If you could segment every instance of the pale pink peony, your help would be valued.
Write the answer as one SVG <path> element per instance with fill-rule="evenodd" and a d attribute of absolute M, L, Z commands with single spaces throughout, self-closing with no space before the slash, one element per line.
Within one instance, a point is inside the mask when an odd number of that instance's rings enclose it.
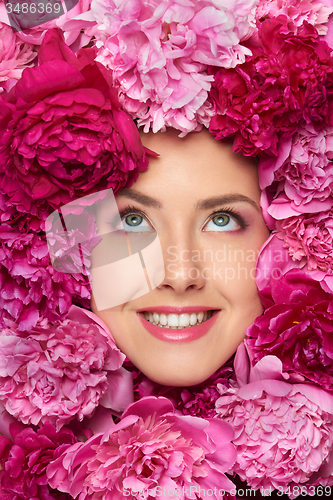
<path fill-rule="evenodd" d="M 326 127 L 318 131 L 311 125 L 299 128 L 292 138 L 280 139 L 278 156 L 262 159 L 259 164 L 259 178 L 261 190 L 274 184 L 274 192 L 276 193 L 267 210 L 270 215 L 276 219 L 281 219 L 306 212 L 312 213 L 327 210 L 332 207 L 333 203 L 332 195 L 333 189 L 333 127 Z"/>
<path fill-rule="evenodd" d="M 316 27 L 317 30 L 320 35 L 325 35 L 327 31 L 325 24 L 328 20 L 329 16 L 333 11 L 333 7 L 329 4 L 330 0 L 323 1 L 317 0 L 260 0 L 257 7 L 256 14 L 257 21 L 258 20 L 268 17 L 278 17 L 279 15 L 283 15 L 287 17 L 289 23 L 292 23 L 296 26 L 301 26 L 305 20 L 306 21 Z"/>
<path fill-rule="evenodd" d="M 314 472 L 320 485 L 321 472 L 325 484 L 333 484 L 333 464 L 329 465 L 331 448 L 333 444 L 333 396 L 325 391 L 310 384 L 293 384 L 286 381 L 289 376 L 283 373 L 281 360 L 274 356 L 266 356 L 252 368 L 243 343 L 236 354 L 235 373 L 237 380 L 233 387 L 218 386 L 221 396 L 216 403 L 216 410 L 220 418 L 232 425 L 235 431 L 234 443 L 237 450 L 237 458 L 233 471 L 252 488 L 277 489 L 285 491 L 289 486 L 291 491 L 295 485 L 304 485 L 311 484 Z"/>
<path fill-rule="evenodd" d="M 240 44 L 254 32 L 254 13 L 256 0 L 233 0 L 226 3 L 212 0 L 187 1 L 175 0 L 145 2 L 141 0 L 135 1 L 93 0 L 91 7 L 98 25 L 92 32 L 96 38 L 96 45 L 99 50 L 97 59 L 113 71 L 114 82 L 118 89 L 124 109 L 134 117 L 139 118 L 138 123 L 147 131 L 151 128 L 155 132 L 169 126 L 182 131 L 182 135 L 208 125 L 213 112 L 211 104 L 207 99 L 213 77 L 207 73 L 208 66 L 233 67 L 245 60 L 245 56 L 252 52 Z"/>
<path fill-rule="evenodd" d="M 333 44 L 333 15 L 331 15 L 326 25 L 327 27 L 327 31 L 326 35 L 323 36 L 323 38 L 332 48 Z M 330 7 L 331 7 L 331 0 L 325 0 L 326 5 Z"/>
<path fill-rule="evenodd" d="M 177 416 L 171 403 L 167 398 L 146 397 L 131 405 L 124 413 L 120 422 L 106 431 L 95 435 L 84 443 L 77 443 L 66 450 L 64 454 L 48 466 L 47 473 L 50 485 L 75 497 L 80 494 L 79 499 L 103 499 L 123 500 L 125 492 L 131 499 L 147 498 L 151 499 L 161 495 L 163 489 L 175 491 L 169 498 L 177 498 L 184 487 L 183 499 L 193 499 L 202 497 L 199 493 L 195 494 L 194 491 L 213 489 L 229 491 L 235 486 L 225 475 L 235 462 L 235 451 L 231 441 L 233 433 L 230 425 L 217 419 L 205 419 L 189 416 Z M 223 499 L 223 494 L 213 497 Z M 166 492 L 162 498 L 167 498 Z"/>
<path fill-rule="evenodd" d="M 277 237 L 284 241 L 284 245 L 288 250 L 289 254 L 293 260 L 301 262 L 305 259 L 308 270 L 319 270 L 329 274 L 333 275 L 333 209 L 326 212 L 320 212 L 316 214 L 303 214 L 296 217 L 291 217 L 281 221 L 277 221 Z"/>
<path fill-rule="evenodd" d="M 0 21 L 0 93 L 4 91 L 4 90 L 8 92 L 21 76 L 23 68 L 32 66 L 33 60 L 37 57 L 37 52 L 31 43 L 23 43 L 17 35 L 13 33 L 12 28 Z"/>
<path fill-rule="evenodd" d="M 41 320 L 28 334 L 20 333 L 14 323 L 2 330 L 0 338 L 0 399 L 8 412 L 23 423 L 37 425 L 48 421 L 60 428 L 74 418 L 80 420 L 91 415 L 99 404 L 105 404 L 118 412 L 124 410 L 133 400 L 132 381 L 130 375 L 121 366 L 125 357 L 116 347 L 105 324 L 91 312 L 72 306 L 65 320 L 51 325 L 47 319 Z"/>

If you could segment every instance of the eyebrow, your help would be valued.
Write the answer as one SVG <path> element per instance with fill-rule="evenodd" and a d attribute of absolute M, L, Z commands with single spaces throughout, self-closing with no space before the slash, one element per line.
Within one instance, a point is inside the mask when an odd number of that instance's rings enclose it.
<path fill-rule="evenodd" d="M 257 203 L 253 200 L 244 195 L 238 194 L 230 194 L 226 195 L 217 196 L 198 201 L 195 205 L 195 210 L 203 210 L 212 209 L 220 205 L 238 202 L 244 202 L 248 203 L 253 206 L 256 210 L 261 211 Z M 118 195 L 118 197 L 123 196 L 129 198 L 142 204 L 145 206 L 154 208 L 159 209 L 163 208 L 163 204 L 159 201 L 147 195 L 145 195 L 129 188 L 125 188 Z"/>
<path fill-rule="evenodd" d="M 217 196 L 198 201 L 195 205 L 195 210 L 201 210 L 212 209 L 219 205 L 223 205 L 231 203 L 240 202 L 244 202 L 248 203 L 254 207 L 260 212 L 261 210 L 257 203 L 253 200 L 244 195 L 238 194 L 229 194 L 227 195 Z"/>
<path fill-rule="evenodd" d="M 123 196 L 131 199 L 135 201 L 137 201 L 145 206 L 160 209 L 163 207 L 162 203 L 155 199 L 149 196 L 140 193 L 134 190 L 128 188 L 124 188 L 117 196 L 118 197 Z"/>

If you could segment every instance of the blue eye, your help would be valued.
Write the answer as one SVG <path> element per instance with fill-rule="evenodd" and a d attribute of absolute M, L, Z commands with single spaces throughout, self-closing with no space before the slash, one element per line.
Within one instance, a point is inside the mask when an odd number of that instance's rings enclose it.
<path fill-rule="evenodd" d="M 136 227 L 142 224 L 143 219 L 140 215 L 134 214 L 130 215 L 128 215 L 125 219 L 126 224 L 130 225 L 128 226 Z"/>
<path fill-rule="evenodd" d="M 211 218 L 209 222 L 204 226 L 204 230 L 209 232 L 214 231 L 233 231 L 237 230 L 241 228 L 240 224 L 234 220 L 231 216 L 226 213 L 219 213 Z"/>
<path fill-rule="evenodd" d="M 123 218 L 117 229 L 121 229 L 127 232 L 153 232 L 154 230 L 152 227 L 144 217 L 137 213 L 131 213 L 125 216 L 121 214 Z"/>

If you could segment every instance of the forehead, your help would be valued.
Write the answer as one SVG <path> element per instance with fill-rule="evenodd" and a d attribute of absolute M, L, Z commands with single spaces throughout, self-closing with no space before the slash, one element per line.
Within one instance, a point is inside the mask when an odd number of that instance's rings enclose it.
<path fill-rule="evenodd" d="M 258 181 L 256 160 L 233 152 L 231 144 L 215 140 L 213 136 L 205 129 L 200 132 L 193 132 L 182 138 L 178 137 L 178 132 L 170 128 L 166 132 L 140 134 L 144 145 L 159 155 L 158 157 L 149 156 L 149 166 L 147 171 L 140 174 L 134 187 L 145 192 L 155 190 L 171 189 L 177 192 L 201 191 L 210 194 L 221 194 L 237 192 L 259 200 L 260 192 Z"/>

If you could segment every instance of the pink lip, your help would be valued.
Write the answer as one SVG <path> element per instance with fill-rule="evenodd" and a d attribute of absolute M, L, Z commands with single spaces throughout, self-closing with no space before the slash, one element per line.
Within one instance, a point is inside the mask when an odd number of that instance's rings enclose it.
<path fill-rule="evenodd" d="M 142 324 L 149 333 L 160 340 L 173 343 L 182 342 L 189 342 L 197 339 L 205 335 L 211 328 L 217 319 L 219 310 L 211 318 L 200 324 L 192 327 L 180 329 L 169 329 L 157 326 L 151 323 L 145 319 L 143 314 L 138 314 L 139 317 Z M 156 312 L 160 311 L 160 307 L 156 309 L 150 309 Z M 171 308 L 174 310 L 170 313 L 175 312 L 176 308 Z M 188 313 L 190 308 L 185 308 Z M 183 308 L 180 312 L 186 312 Z M 198 309 L 199 312 L 204 309 Z M 212 310 L 206 308 L 204 310 Z M 144 310 L 148 312 L 148 309 Z M 169 310 L 169 308 L 164 308 Z"/>
<path fill-rule="evenodd" d="M 136 311 L 139 312 L 156 312 L 160 314 L 160 313 L 171 314 L 195 313 L 203 311 L 209 311 L 214 310 L 214 308 L 202 306 L 181 307 L 159 306 L 160 307 L 156 306 L 154 307 L 150 307 Z"/>

